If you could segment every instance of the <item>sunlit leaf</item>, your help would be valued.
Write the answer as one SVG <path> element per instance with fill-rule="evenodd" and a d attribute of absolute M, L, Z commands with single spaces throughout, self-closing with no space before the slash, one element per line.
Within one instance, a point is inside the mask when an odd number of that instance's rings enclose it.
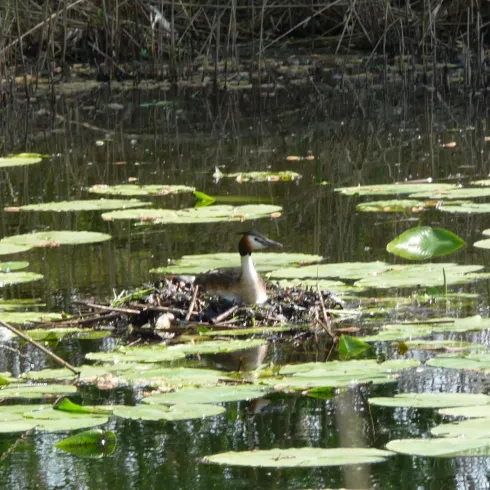
<path fill-rule="evenodd" d="M 136 220 L 141 222 L 158 224 L 175 223 L 180 224 L 203 223 L 214 223 L 224 221 L 240 221 L 263 218 L 270 218 L 274 213 L 278 213 L 283 209 L 279 206 L 260 204 L 251 204 L 242 206 L 220 205 L 182 209 L 139 209 L 119 211 L 115 211 L 103 214 L 102 217 L 105 221 L 122 220 Z"/>
<path fill-rule="evenodd" d="M 399 213 L 403 212 L 407 213 L 410 212 L 415 213 L 420 212 L 428 208 L 432 208 L 436 206 L 438 202 L 430 201 L 406 200 L 396 199 L 392 200 L 374 201 L 361 203 L 356 206 L 356 210 L 362 212 L 370 212 Z"/>
<path fill-rule="evenodd" d="M 109 456 L 115 451 L 117 438 L 114 432 L 94 429 L 82 432 L 57 442 L 56 447 L 76 456 L 84 458 L 99 458 Z"/>
<path fill-rule="evenodd" d="M 206 456 L 201 461 L 205 463 L 211 463 L 229 466 L 244 466 L 256 468 L 261 467 L 281 468 L 286 467 L 315 467 L 369 464 L 384 461 L 393 454 L 388 451 L 370 448 L 324 448 L 304 447 L 299 448 L 259 450 L 236 452 L 228 452 Z"/>
<path fill-rule="evenodd" d="M 29 266 L 29 262 L 21 261 L 12 261 L 10 262 L 0 262 L 0 272 L 4 273 L 23 269 L 28 267 Z M 2 276 L 0 273 L 0 281 Z"/>
<path fill-rule="evenodd" d="M 358 186 L 337 188 L 333 190 L 346 195 L 384 195 L 407 194 L 418 192 L 434 193 L 440 190 L 456 189 L 459 187 L 455 184 L 447 184 L 443 183 L 439 184 L 425 183 L 396 183 L 394 184 L 384 184 L 376 185 Z"/>
<path fill-rule="evenodd" d="M 457 437 L 471 439 L 490 439 L 490 417 L 486 418 L 475 418 L 456 422 L 441 424 L 431 429 L 431 434 L 442 437 Z"/>
<path fill-rule="evenodd" d="M 48 385 L 32 385 L 28 384 L 20 385 L 14 386 L 10 385 L 6 388 L 0 389 L 0 399 L 15 398 L 35 399 L 46 398 L 53 398 L 62 394 L 67 394 L 74 393 L 77 391 L 76 387 L 69 385 L 54 384 Z"/>
<path fill-rule="evenodd" d="M 126 209 L 142 207 L 151 205 L 149 204 L 151 203 L 132 199 L 133 200 L 113 199 L 101 199 L 97 200 L 79 200 L 52 202 L 26 205 L 18 207 L 20 211 L 54 212 L 96 211 L 122 209 Z"/>
<path fill-rule="evenodd" d="M 0 245 L 4 244 L 27 245 L 31 247 L 56 247 L 62 245 L 71 245 L 93 243 L 106 241 L 111 239 L 110 235 L 104 233 L 84 231 L 45 231 L 43 232 L 39 232 L 7 237 L 0 241 Z"/>
<path fill-rule="evenodd" d="M 436 393 L 431 392 L 427 393 L 406 393 L 398 394 L 393 397 L 375 397 L 368 400 L 370 404 L 385 407 L 399 407 L 422 408 L 440 408 L 462 406 L 484 405 L 490 403 L 490 396 L 482 394 L 460 393 Z"/>
<path fill-rule="evenodd" d="M 423 438 L 415 439 L 402 439 L 390 441 L 386 446 L 388 450 L 404 454 L 417 456 L 430 457 L 487 456 L 490 455 L 490 439 L 468 439 L 456 437 L 447 438 L 433 439 Z"/>
<path fill-rule="evenodd" d="M 423 191 L 410 194 L 409 198 L 420 199 L 418 198 L 441 199 L 470 199 L 482 197 L 486 197 L 490 196 L 490 189 L 483 188 L 455 188 L 441 189 L 434 191 Z"/>
<path fill-rule="evenodd" d="M 464 246 L 464 241 L 455 234 L 448 230 L 441 228 L 435 228 L 425 226 L 421 227 L 417 227 L 407 230 L 388 244 L 386 248 L 388 252 L 406 259 L 413 260 L 425 260 L 450 254 Z"/>
<path fill-rule="evenodd" d="M 125 184 L 109 186 L 111 185 L 98 184 L 91 187 L 87 190 L 91 193 L 106 195 L 127 196 L 125 197 L 134 196 L 161 196 L 191 192 L 195 191 L 194 187 L 183 185 L 169 185 L 157 184 L 145 185 Z"/>
<path fill-rule="evenodd" d="M 0 168 L 9 167 L 23 166 L 30 165 L 41 162 L 44 157 L 42 154 L 28 153 L 20 153 L 18 154 L 0 158 Z"/>
<path fill-rule="evenodd" d="M 289 181 L 300 179 L 302 177 L 299 173 L 292 171 L 254 171 L 250 172 L 224 173 L 223 172 L 222 177 L 234 178 L 237 182 L 266 182 Z"/>
<path fill-rule="evenodd" d="M 343 334 L 339 340 L 339 352 L 341 359 L 348 359 L 356 357 L 367 350 L 371 349 L 371 345 L 355 337 L 349 335 Z"/>
<path fill-rule="evenodd" d="M 247 385 L 223 385 L 223 386 L 196 388 L 195 389 L 189 388 L 169 393 L 158 393 L 142 399 L 144 403 L 153 404 L 172 404 L 202 403 L 206 404 L 209 403 L 213 404 L 238 401 L 245 400 L 249 400 L 266 396 L 267 392 L 263 388 Z"/>
<path fill-rule="evenodd" d="M 165 420 L 172 421 L 198 419 L 220 415 L 225 412 L 225 408 L 220 406 L 195 403 L 187 403 L 189 404 L 170 405 L 147 405 L 129 406 L 115 406 L 114 415 L 118 417 L 140 420 Z"/>

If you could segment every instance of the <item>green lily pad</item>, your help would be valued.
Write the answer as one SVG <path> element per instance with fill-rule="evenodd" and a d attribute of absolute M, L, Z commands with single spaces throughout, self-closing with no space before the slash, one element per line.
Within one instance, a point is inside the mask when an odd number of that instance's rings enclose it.
<path fill-rule="evenodd" d="M 23 261 L 13 261 L 9 262 L 0 262 L 0 272 L 2 273 L 14 271 L 24 269 L 28 267 L 29 266 L 29 262 Z M 1 279 L 1 274 L 0 277 Z"/>
<path fill-rule="evenodd" d="M 23 414 L 28 411 L 37 410 L 42 410 L 47 409 L 51 407 L 51 405 L 27 405 L 18 404 L 14 405 L 0 405 L 0 432 L 8 432 L 7 427 L 8 422 L 20 420 L 24 420 Z"/>
<path fill-rule="evenodd" d="M 248 385 L 224 385 L 222 386 L 209 387 L 190 389 L 190 388 L 168 393 L 158 393 L 145 398 L 141 401 L 144 403 L 153 404 L 185 404 L 194 403 L 205 404 L 209 403 L 213 404 L 255 399 L 263 397 L 267 395 L 266 391 L 259 387 Z"/>
<path fill-rule="evenodd" d="M 390 270 L 393 266 L 387 263 L 375 261 L 376 262 L 353 262 L 309 265 L 302 267 L 291 267 L 272 271 L 269 276 L 271 278 L 279 278 L 298 279 L 313 278 L 311 279 L 324 278 L 359 279 L 365 277 L 369 277 Z"/>
<path fill-rule="evenodd" d="M 131 362 L 140 363 L 152 363 L 167 362 L 185 358 L 185 352 L 180 350 L 172 349 L 162 345 L 155 345 L 157 346 L 131 347 L 126 348 L 122 347 L 112 352 L 95 352 L 87 353 L 85 357 L 90 360 L 112 363 Z"/>
<path fill-rule="evenodd" d="M 13 167 L 30 165 L 41 162 L 44 156 L 40 154 L 30 153 L 21 153 L 19 154 L 0 158 L 0 168 Z"/>
<path fill-rule="evenodd" d="M 101 199 L 97 200 L 80 200 L 66 201 L 43 203 L 20 206 L 18 210 L 22 211 L 55 212 L 67 212 L 96 211 L 137 208 L 151 205 L 150 203 L 132 199 L 133 200 L 115 199 Z"/>
<path fill-rule="evenodd" d="M 444 333 L 455 332 L 478 331 L 490 329 L 490 318 L 482 318 L 479 314 L 474 316 L 459 318 L 437 318 L 416 322 L 405 322 L 398 324 L 384 324 L 377 334 L 367 336 L 357 337 L 366 342 L 401 340 L 426 336 L 432 333 Z M 433 361 L 429 359 L 428 363 Z M 421 342 L 426 343 L 426 341 Z"/>
<path fill-rule="evenodd" d="M 68 394 L 78 392 L 75 386 L 57 384 L 45 385 L 40 385 L 20 384 L 16 386 L 10 385 L 6 388 L 0 389 L 0 399 L 20 398 L 29 399 L 51 398 L 61 394 Z"/>
<path fill-rule="evenodd" d="M 253 171 L 251 172 L 223 173 L 220 177 L 234 178 L 238 182 L 266 182 L 289 181 L 297 180 L 303 177 L 299 173 L 292 171 Z"/>
<path fill-rule="evenodd" d="M 57 442 L 56 447 L 78 457 L 87 458 L 100 458 L 109 456 L 114 453 L 117 439 L 115 433 L 111 431 L 104 431 L 99 429 L 95 429 L 82 432 Z"/>
<path fill-rule="evenodd" d="M 369 403 L 373 405 L 388 407 L 428 408 L 441 408 L 463 406 L 484 405 L 490 403 L 490 396 L 482 394 L 456 393 L 403 393 L 398 394 L 393 397 L 376 397 L 368 399 Z"/>
<path fill-rule="evenodd" d="M 389 243 L 386 247 L 388 252 L 409 260 L 425 260 L 450 254 L 463 247 L 465 243 L 460 237 L 448 230 L 441 228 L 435 228 L 424 226 L 422 227 L 417 227 L 407 230 Z"/>
<path fill-rule="evenodd" d="M 176 274 L 196 274 L 206 272 L 210 270 L 231 267 L 236 267 L 239 262 L 238 253 L 216 253 L 212 254 L 185 255 L 179 259 L 172 265 L 155 268 L 149 272 L 161 274 L 167 273 Z M 261 272 L 271 271 L 275 268 L 306 263 L 317 262 L 323 258 L 317 255 L 289 253 L 264 253 L 254 254 L 253 259 L 256 269 Z"/>
<path fill-rule="evenodd" d="M 398 341 L 420 337 L 424 337 L 431 334 L 433 330 L 430 326 L 422 325 L 385 325 L 378 333 L 370 335 L 357 337 L 361 340 L 365 342 Z"/>
<path fill-rule="evenodd" d="M 0 273 L 0 287 L 10 286 L 11 285 L 32 282 L 39 280 L 41 280 L 44 276 L 40 274 L 32 272 L 9 272 L 5 273 Z"/>
<path fill-rule="evenodd" d="M 480 188 L 449 188 L 447 189 L 441 189 L 434 191 L 427 190 L 410 194 L 409 198 L 420 199 L 418 198 L 439 199 L 470 199 L 482 197 L 486 197 L 490 196 L 490 189 Z"/>
<path fill-rule="evenodd" d="M 312 289 L 316 290 L 317 286 L 322 291 L 326 290 L 333 291 L 337 294 L 350 293 L 357 293 L 362 291 L 362 289 L 347 285 L 341 281 L 329 279 L 284 279 L 276 281 L 281 288 L 295 288 L 304 290 L 308 289 Z"/>
<path fill-rule="evenodd" d="M 27 333 L 33 340 L 56 341 L 68 336 L 83 340 L 94 340 L 104 338 L 111 335 L 111 331 L 95 331 L 72 327 L 71 328 L 31 329 Z M 63 315 L 57 314 L 60 318 Z M 53 317 L 50 320 L 57 319 Z M 2 314 L 0 312 L 0 320 Z"/>
<path fill-rule="evenodd" d="M 52 407 L 44 410 L 27 411 L 23 415 L 25 419 L 33 423 L 37 430 L 52 432 L 61 432 L 82 429 L 106 424 L 109 417 L 98 414 L 75 414 L 52 409 Z"/>
<path fill-rule="evenodd" d="M 379 384 L 387 383 L 396 381 L 396 373 L 401 370 L 418 366 L 420 361 L 409 359 L 403 359 L 387 361 L 378 364 L 375 359 L 365 360 L 338 361 L 319 363 L 294 364 L 282 366 L 278 375 L 260 378 L 261 383 L 281 389 L 303 390 L 321 387 L 343 387 L 351 385 L 368 383 Z"/>
<path fill-rule="evenodd" d="M 470 342 L 465 341 L 447 340 L 410 340 L 405 343 L 409 349 L 422 350 L 487 350 L 487 346 Z"/>
<path fill-rule="evenodd" d="M 456 202 L 449 201 L 444 203 L 438 207 L 439 211 L 455 214 L 481 214 L 490 213 L 490 203 L 475 203 L 470 201 L 466 201 Z"/>
<path fill-rule="evenodd" d="M 428 263 L 426 264 L 411 264 L 395 266 L 390 270 L 361 279 L 355 283 L 355 286 L 384 289 L 397 288 L 424 287 L 424 288 L 444 286 L 444 271 L 447 285 L 464 284 L 486 279 L 489 277 L 487 273 L 473 274 L 473 272 L 483 269 L 483 266 L 469 265 L 460 265 L 452 263 Z"/>
<path fill-rule="evenodd" d="M 112 352 L 100 352 L 88 353 L 86 356 L 87 359 L 113 363 L 126 362 L 153 363 L 172 361 L 182 359 L 187 355 L 204 354 L 227 353 L 260 346 L 266 344 L 266 341 L 257 339 L 257 340 L 210 341 L 193 344 L 182 344 L 170 347 L 163 345 L 159 345 L 140 347 L 124 347 Z"/>
<path fill-rule="evenodd" d="M 282 211 L 282 207 L 278 206 L 263 204 L 251 204 L 242 206 L 220 205 L 175 210 L 171 209 L 139 209 L 119 211 L 115 211 L 103 214 L 102 217 L 105 221 L 122 220 L 135 220 L 146 223 L 165 224 L 173 223 L 180 224 L 205 223 L 213 223 L 223 221 L 240 221 L 264 218 L 269 218 Z"/>
<path fill-rule="evenodd" d="M 490 405 L 479 405 L 475 406 L 455 407 L 440 409 L 439 412 L 442 416 L 443 415 L 455 417 L 476 418 L 490 418 Z"/>
<path fill-rule="evenodd" d="M 475 418 L 456 422 L 441 424 L 431 429 L 431 434 L 444 437 L 457 437 L 471 439 L 490 439 L 490 417 L 486 418 Z"/>
<path fill-rule="evenodd" d="M 114 186 L 99 184 L 88 188 L 88 192 L 96 194 L 123 196 L 161 196 L 191 192 L 195 191 L 194 187 L 183 185 L 162 185 L 158 184 L 150 185 L 138 185 L 132 184 L 112 185 Z"/>
<path fill-rule="evenodd" d="M 490 186 L 490 179 L 482 179 L 484 180 L 479 180 L 470 182 L 471 186 L 472 185 L 478 186 L 476 185 L 483 186 Z"/>
<path fill-rule="evenodd" d="M 77 404 L 73 402 L 68 398 L 64 398 L 57 400 L 55 404 L 53 405 L 53 409 L 76 414 L 99 414 L 108 415 L 112 414 L 114 410 L 114 406 L 84 406 Z"/>
<path fill-rule="evenodd" d="M 276 468 L 293 467 L 318 467 L 351 465 L 370 464 L 384 461 L 393 454 L 388 451 L 370 448 L 322 448 L 305 447 L 299 448 L 259 450 L 236 452 L 228 452 L 206 456 L 202 459 L 202 463 L 210 463 L 229 466 L 266 467 Z"/>
<path fill-rule="evenodd" d="M 26 245 L 20 245 L 9 243 L 5 243 L 2 241 L 0 241 L 0 255 L 7 255 L 25 252 L 31 249 L 33 247 Z"/>
<path fill-rule="evenodd" d="M 480 353 L 470 352 L 472 353 L 446 354 L 441 354 L 427 361 L 427 365 L 438 368 L 456 369 L 479 370 L 485 371 L 490 369 L 490 353 Z"/>
<path fill-rule="evenodd" d="M 185 387 L 211 386 L 215 386 L 224 381 L 232 381 L 222 371 L 207 369 L 176 367 L 178 368 L 155 368 L 151 364 L 141 365 L 135 364 L 133 368 L 130 368 L 119 374 L 121 379 L 137 386 L 152 386 L 163 391 L 168 391 Z"/>
<path fill-rule="evenodd" d="M 196 419 L 201 419 L 205 417 L 210 417 L 219 415 L 225 412 L 225 408 L 220 406 L 194 403 L 173 405 L 172 406 L 164 405 L 151 405 L 125 406 L 115 406 L 114 415 L 118 417 L 140 420 L 163 420 L 172 421 Z"/>
<path fill-rule="evenodd" d="M 0 312 L 0 320 L 8 323 L 19 324 L 38 322 L 60 320 L 65 316 L 61 313 L 51 312 L 45 312 L 41 311 L 37 312 L 29 311 L 25 312 L 9 311 Z M 26 333 L 29 335 L 29 332 Z M 1 280 L 1 274 L 0 277 Z"/>
<path fill-rule="evenodd" d="M 334 190 L 345 195 L 385 195 L 408 194 L 419 192 L 433 193 L 444 190 L 456 189 L 459 187 L 454 184 L 446 184 L 416 183 L 397 183 L 395 184 L 385 184 L 375 185 L 359 186 L 336 188 Z"/>
<path fill-rule="evenodd" d="M 396 199 L 394 200 L 374 201 L 361 203 L 356 206 L 356 210 L 360 212 L 379 212 L 392 213 L 411 212 L 413 213 L 420 212 L 426 209 L 435 207 L 437 203 L 429 201 L 407 200 Z"/>
<path fill-rule="evenodd" d="M 449 438 L 433 439 L 422 438 L 418 439 L 402 439 L 390 441 L 386 447 L 391 451 L 403 454 L 426 457 L 457 457 L 480 456 L 488 456 L 490 453 L 490 439 L 468 439 L 456 437 L 447 437 Z"/>
<path fill-rule="evenodd" d="M 111 239 L 110 235 L 104 233 L 84 231 L 47 231 L 45 232 L 39 232 L 7 237 L 1 240 L 0 244 L 6 244 L 27 245 L 31 247 L 56 247 L 62 245 L 72 245 L 103 242 Z"/>

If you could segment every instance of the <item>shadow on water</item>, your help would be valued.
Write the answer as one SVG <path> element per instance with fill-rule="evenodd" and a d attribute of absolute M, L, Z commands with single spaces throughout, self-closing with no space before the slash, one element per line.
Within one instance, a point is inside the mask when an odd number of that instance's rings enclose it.
<path fill-rule="evenodd" d="M 90 297 L 106 300 L 116 292 L 156 280 L 148 271 L 186 254 L 235 251 L 237 232 L 251 227 L 281 240 L 286 251 L 320 254 L 330 262 L 383 260 L 397 262 L 385 252 L 386 242 L 418 222 L 450 229 L 472 244 L 490 224 L 488 215 L 453 215 L 434 212 L 405 216 L 355 212 L 356 198 L 333 193 L 332 187 L 432 178 L 460 182 L 490 174 L 486 145 L 486 98 L 451 94 L 448 99 L 422 88 L 410 101 L 394 89 L 382 92 L 362 91 L 325 96 L 313 84 L 296 91 L 280 91 L 266 96 L 257 91 L 218 93 L 157 90 L 110 91 L 107 86 L 71 94 L 40 95 L 28 103 L 20 95 L 1 108 L 1 142 L 4 152 L 31 151 L 52 155 L 37 166 L 0 171 L 0 203 L 2 208 L 32 203 L 87 198 L 89 185 L 120 184 L 136 178 L 138 183 L 189 184 L 210 195 L 249 196 L 284 206 L 281 218 L 254 222 L 136 227 L 126 222 L 104 222 L 98 213 L 0 213 L 0 235 L 5 236 L 45 229 L 91 230 L 110 233 L 114 239 L 100 245 L 33 250 L 24 254 L 32 271 L 43 273 L 45 280 L 28 286 L 5 288 L 4 297 L 41 297 L 48 310 L 71 311 L 73 300 Z M 304 469 L 239 469 L 198 464 L 202 456 L 225 451 L 291 447 L 384 446 L 390 439 L 422 436 L 442 418 L 433 412 L 402 409 L 394 413 L 367 405 L 368 396 L 406 391 L 443 390 L 488 391 L 484 381 L 469 374 L 425 369 L 404 372 L 395 386 L 351 388 L 333 399 L 322 400 L 299 395 L 271 395 L 267 401 L 231 403 L 224 415 L 204 420 L 169 423 L 118 420 L 109 424 L 119 437 L 115 455 L 103 460 L 77 459 L 53 448 L 59 434 L 1 435 L 0 481 L 3 488 L 47 489 L 95 489 L 286 488 L 488 488 L 489 459 L 438 459 L 397 456 L 378 465 Z M 295 170 L 304 176 L 297 182 L 241 183 L 225 179 L 216 182 L 213 176 L 216 166 L 222 171 Z M 23 371 L 52 366 L 45 358 L 25 345 L 19 351 L 2 350 L 1 370 Z M 71 340 L 52 346 L 65 358 L 80 365 L 84 354 L 96 347 L 108 348 L 108 340 L 87 344 Z M 487 263 L 487 252 L 468 247 L 453 257 L 459 264 Z M 192 194 L 157 198 L 160 205 L 175 208 L 194 206 Z M 114 401 L 121 393 L 94 394 L 88 391 L 82 395 L 90 404 Z M 300 361 L 312 354 L 326 358 L 310 344 Z M 488 294 L 484 294 L 478 308 L 484 314 L 488 309 Z M 487 335 L 484 331 L 471 340 L 485 343 Z M 144 105 L 152 101 L 166 101 L 164 105 Z M 286 158 L 313 155 L 313 160 Z M 378 357 L 387 354 L 379 346 Z M 456 147 L 443 146 L 454 140 Z"/>

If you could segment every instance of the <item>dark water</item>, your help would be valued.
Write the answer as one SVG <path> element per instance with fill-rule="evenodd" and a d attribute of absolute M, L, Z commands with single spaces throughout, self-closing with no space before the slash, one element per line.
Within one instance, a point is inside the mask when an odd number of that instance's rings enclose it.
<path fill-rule="evenodd" d="M 217 97 L 204 94 L 149 91 L 110 92 L 105 88 L 95 92 L 57 96 L 54 108 L 47 94 L 29 104 L 17 97 L 2 109 L 1 138 L 5 152 L 32 151 L 54 155 L 39 165 L 0 172 L 0 207 L 89 197 L 85 189 L 92 184 L 120 184 L 135 176 L 139 183 L 189 184 L 211 195 L 252 196 L 284 207 L 280 219 L 241 223 L 136 227 L 128 223 L 105 223 L 98 213 L 0 213 L 1 236 L 47 229 L 93 230 L 111 233 L 113 239 L 105 244 L 37 250 L 23 254 L 33 270 L 45 275 L 44 281 L 6 290 L 3 297 L 40 297 L 51 311 L 73 311 L 72 300 L 91 298 L 108 301 L 114 293 L 156 280 L 148 271 L 184 254 L 235 251 L 237 232 L 251 227 L 285 244 L 284 251 L 320 254 L 331 262 L 385 260 L 391 262 L 400 260 L 388 255 L 384 247 L 392 238 L 418 222 L 410 216 L 355 213 L 357 199 L 333 193 L 332 187 L 427 178 L 463 182 L 490 174 L 489 152 L 483 138 L 487 133 L 486 99 L 483 95 L 472 97 L 456 94 L 440 97 L 421 88 L 410 101 L 395 89 L 378 93 L 360 92 L 324 97 L 314 87 L 265 97 L 255 92 L 223 94 Z M 489 488 L 490 458 L 439 459 L 397 456 L 377 465 L 285 470 L 224 468 L 199 464 L 200 457 L 222 451 L 272 448 L 360 446 L 379 447 L 396 438 L 425 436 L 442 419 L 434 411 L 368 408 L 367 396 L 408 391 L 488 391 L 483 376 L 421 368 L 404 373 L 397 385 L 355 388 L 330 400 L 318 400 L 298 395 L 274 395 L 264 407 L 252 402 L 230 403 L 224 415 L 200 421 L 169 423 L 114 421 L 108 427 L 117 433 L 118 445 L 113 456 L 100 460 L 78 459 L 53 447 L 65 434 L 33 434 L 20 441 L 17 435 L 0 435 L 0 489 L 171 489 L 278 488 L 482 489 Z M 489 253 L 470 247 L 490 224 L 487 216 L 461 216 L 432 212 L 419 217 L 424 224 L 449 228 L 471 244 L 450 258 L 459 263 L 487 264 Z M 216 183 L 212 176 L 217 165 L 222 171 L 295 170 L 304 176 L 299 182 L 242 184 L 224 179 Z M 6 350 L 0 351 L 0 370 L 19 372 L 51 366 L 44 356 L 23 346 L 24 357 Z M 84 353 L 98 348 L 98 343 L 72 340 L 57 345 L 57 352 L 72 363 L 82 363 Z M 87 390 L 80 399 L 87 403 L 130 402 L 133 395 L 122 392 L 103 394 Z M 480 301 L 460 313 L 488 315 L 488 292 L 485 284 L 456 289 L 481 292 Z M 161 207 L 193 207 L 192 195 L 155 198 Z M 169 107 L 139 107 L 142 102 L 168 99 Z M 287 155 L 314 155 L 314 160 L 287 161 Z M 488 344 L 487 332 L 469 335 L 472 340 Z M 314 344 L 309 344 L 307 355 L 316 355 Z M 442 146 L 451 141 L 458 143 L 454 149 Z M 112 109 L 111 103 L 122 104 L 123 110 Z"/>

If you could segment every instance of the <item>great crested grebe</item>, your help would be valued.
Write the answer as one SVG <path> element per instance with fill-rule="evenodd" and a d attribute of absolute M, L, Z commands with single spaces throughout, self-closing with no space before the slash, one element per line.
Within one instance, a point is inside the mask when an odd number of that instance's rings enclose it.
<path fill-rule="evenodd" d="M 211 271 L 196 277 L 195 284 L 201 286 L 210 294 L 220 296 L 228 300 L 248 304 L 263 304 L 267 299 L 267 292 L 265 282 L 255 269 L 251 256 L 253 251 L 260 250 L 269 247 L 282 247 L 282 244 L 269 239 L 261 234 L 254 231 L 244 232 L 239 242 L 238 248 L 241 258 L 241 268 L 228 268 Z"/>

